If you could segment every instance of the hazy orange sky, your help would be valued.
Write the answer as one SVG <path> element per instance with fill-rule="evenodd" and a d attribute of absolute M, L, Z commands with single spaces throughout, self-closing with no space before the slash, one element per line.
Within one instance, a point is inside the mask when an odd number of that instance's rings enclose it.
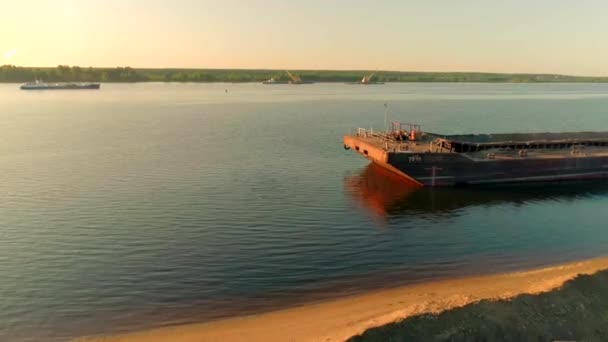
<path fill-rule="evenodd" d="M 476 0 L 447 1 L 295 0 L 242 0 L 176 0 L 172 1 L 152 0 L 0 0 L 0 64 L 13 64 L 27 66 L 54 66 L 60 64 L 88 66 L 177 67 L 215 68 L 328 69 L 365 69 L 427 71 L 477 71 L 555 73 L 585 75 L 608 75 L 608 2 L 597 0 L 566 1 L 562 0 L 514 0 L 508 1 Z"/>

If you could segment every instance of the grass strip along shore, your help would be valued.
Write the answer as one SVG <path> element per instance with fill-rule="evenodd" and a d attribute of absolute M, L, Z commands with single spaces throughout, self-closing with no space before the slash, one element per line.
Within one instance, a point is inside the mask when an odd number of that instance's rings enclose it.
<path fill-rule="evenodd" d="M 608 341 L 608 271 L 603 271 L 593 275 L 581 275 L 567 282 L 560 289 L 536 295 L 525 294 L 518 296 L 511 300 L 485 300 L 438 314 L 425 314 L 409 318 L 402 321 L 371 329 L 360 335 L 350 338 L 348 342 L 394 341 L 575 341 Z"/>

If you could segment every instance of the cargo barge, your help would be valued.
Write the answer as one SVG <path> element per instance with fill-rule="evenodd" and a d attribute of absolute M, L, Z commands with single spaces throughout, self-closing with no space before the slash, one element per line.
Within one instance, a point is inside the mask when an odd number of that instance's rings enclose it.
<path fill-rule="evenodd" d="M 422 131 L 418 125 L 393 122 L 387 131 L 378 131 L 360 128 L 355 132 L 344 136 L 344 148 L 354 150 L 368 159 L 420 186 L 448 186 L 501 183 L 540 182 L 582 180 L 608 178 L 608 132 L 525 133 L 503 134 L 486 134 L 444 135 Z"/>
<path fill-rule="evenodd" d="M 20 90 L 70 90 L 93 89 L 100 89 L 100 83 L 46 83 L 37 81 L 35 82 L 26 83 L 20 86 Z"/>

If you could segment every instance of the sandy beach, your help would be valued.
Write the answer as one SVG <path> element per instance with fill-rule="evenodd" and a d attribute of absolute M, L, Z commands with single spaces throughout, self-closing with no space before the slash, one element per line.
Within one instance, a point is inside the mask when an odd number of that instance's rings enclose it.
<path fill-rule="evenodd" d="M 553 290 L 580 274 L 592 274 L 608 268 L 608 256 L 578 262 L 519 272 L 445 280 L 406 286 L 338 299 L 326 302 L 308 305 L 251 316 L 228 319 L 204 323 L 154 329 L 121 335 L 79 338 L 78 341 L 131 342 L 157 341 L 178 342 L 223 341 L 341 341 L 363 332 L 367 329 L 400 320 L 407 317 L 423 313 L 436 313 L 458 307 L 484 299 L 507 299 L 520 294 L 533 294 Z"/>

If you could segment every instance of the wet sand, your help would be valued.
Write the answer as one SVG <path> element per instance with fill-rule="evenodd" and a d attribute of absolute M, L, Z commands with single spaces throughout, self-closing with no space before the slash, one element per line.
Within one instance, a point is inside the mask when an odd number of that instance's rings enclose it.
<path fill-rule="evenodd" d="M 77 341 L 132 342 L 157 341 L 162 342 L 241 341 L 343 341 L 370 328 L 380 326 L 422 313 L 437 313 L 485 299 L 508 299 L 520 294 L 534 294 L 553 290 L 580 274 L 593 274 L 601 270 L 608 269 L 608 256 L 589 260 L 520 272 L 452 279 L 405 286 L 313 304 L 256 315 L 222 320 L 212 322 L 161 328 L 120 335 L 83 338 Z"/>

